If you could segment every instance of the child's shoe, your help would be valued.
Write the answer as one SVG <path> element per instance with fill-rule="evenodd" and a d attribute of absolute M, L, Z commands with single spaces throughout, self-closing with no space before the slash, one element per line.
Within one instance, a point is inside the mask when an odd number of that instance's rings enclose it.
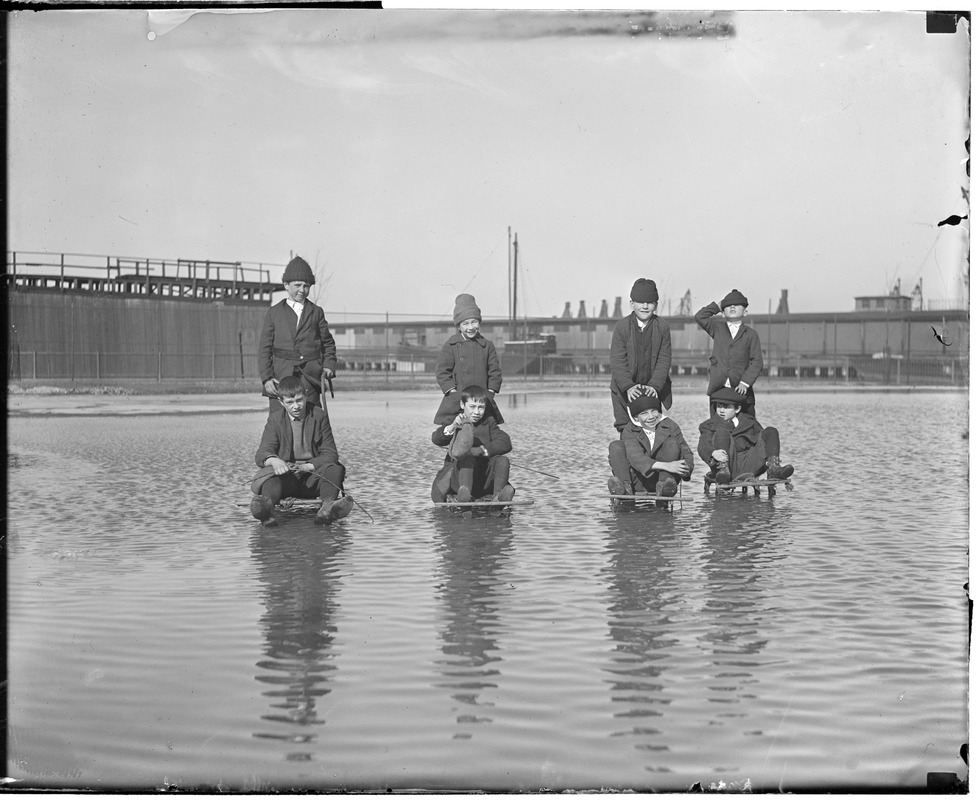
<path fill-rule="evenodd" d="M 613 476 L 608 479 L 608 484 L 609 492 L 613 495 L 625 495 L 628 493 L 624 484 L 620 479 L 615 476 Z"/>
<path fill-rule="evenodd" d="M 671 497 L 677 494 L 677 482 L 671 475 L 659 480 L 656 487 L 657 494 L 661 496 Z"/>
<path fill-rule="evenodd" d="M 781 465 L 779 456 L 771 456 L 766 459 L 767 473 L 767 478 L 774 480 L 788 479 L 793 474 L 794 470 L 792 465 Z"/>
<path fill-rule="evenodd" d="M 263 523 L 272 517 L 274 506 L 270 499 L 263 495 L 255 495 L 252 499 L 250 505 L 250 511 L 254 518 Z"/>
<path fill-rule="evenodd" d="M 727 453 L 722 450 L 715 450 L 711 462 L 711 467 L 713 471 L 715 481 L 719 484 L 729 484 L 731 480 L 731 475 L 729 467 L 729 458 Z"/>
<path fill-rule="evenodd" d="M 316 516 L 315 521 L 318 524 L 329 524 L 348 515 L 352 509 L 353 505 L 353 500 L 349 495 L 344 497 L 331 500 L 324 500 Z"/>
<path fill-rule="evenodd" d="M 501 490 L 492 496 L 491 502 L 511 502 L 515 494 L 515 489 L 512 485 L 508 484 Z"/>
<path fill-rule="evenodd" d="M 456 494 L 456 501 L 462 503 L 468 503 L 472 501 L 471 489 L 466 486 L 460 486 Z"/>
<path fill-rule="evenodd" d="M 462 426 L 456 431 L 448 448 L 448 454 L 453 459 L 457 459 L 468 454 L 473 446 L 474 438 L 474 427 L 471 422 L 463 422 Z"/>

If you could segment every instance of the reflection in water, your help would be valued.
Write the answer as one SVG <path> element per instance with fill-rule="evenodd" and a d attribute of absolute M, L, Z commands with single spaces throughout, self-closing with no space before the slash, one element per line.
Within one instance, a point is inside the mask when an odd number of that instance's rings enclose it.
<path fill-rule="evenodd" d="M 252 554 L 258 565 L 258 577 L 264 591 L 265 612 L 259 620 L 265 637 L 264 659 L 256 663 L 260 671 L 255 679 L 271 687 L 261 694 L 270 699 L 271 711 L 260 719 L 273 724 L 253 736 L 301 745 L 311 745 L 317 739 L 311 727 L 325 724 L 316 700 L 329 693 L 330 673 L 335 670 L 333 644 L 336 630 L 334 618 L 338 610 L 338 563 L 348 542 L 348 535 L 341 527 L 324 534 L 319 530 L 298 532 L 259 528 L 250 541 Z M 311 749 L 288 752 L 287 760 L 311 760 Z"/>
<path fill-rule="evenodd" d="M 661 509 L 646 508 L 616 517 L 607 530 L 608 565 L 604 570 L 610 597 L 608 610 L 610 634 L 615 644 L 611 664 L 606 669 L 615 676 L 611 684 L 612 700 L 619 705 L 613 716 L 631 727 L 614 735 L 640 737 L 635 748 L 651 751 L 667 751 L 669 746 L 659 738 L 661 732 L 658 721 L 670 701 L 663 693 L 663 660 L 675 640 L 670 633 L 670 593 L 674 591 L 675 581 L 667 551 L 675 547 L 675 523 L 673 515 Z"/>
<path fill-rule="evenodd" d="M 496 637 L 499 625 L 499 607 L 502 590 L 499 577 L 512 548 L 512 526 L 509 515 L 465 517 L 438 513 L 435 518 L 436 548 L 441 557 L 441 565 L 436 577 L 436 591 L 445 608 L 444 623 L 439 635 L 444 656 L 436 661 L 445 682 L 436 685 L 452 690 L 450 695 L 459 705 L 455 708 L 459 725 L 471 725 L 491 722 L 491 701 L 479 698 L 484 689 L 495 689 L 499 672 L 495 665 L 498 661 Z M 459 730 L 453 735 L 455 739 L 471 738 L 472 730 Z"/>
<path fill-rule="evenodd" d="M 701 614 L 707 630 L 696 638 L 707 647 L 710 666 L 705 688 L 707 702 L 730 706 L 715 713 L 715 724 L 724 725 L 726 720 L 747 717 L 751 710 L 750 701 L 757 701 L 756 692 L 762 665 L 758 656 L 767 645 L 773 616 L 780 612 L 766 603 L 767 583 L 775 577 L 774 568 L 784 557 L 784 539 L 790 523 L 790 511 L 769 500 L 749 497 L 733 497 L 709 501 L 704 507 L 703 528 L 705 550 L 703 564 L 706 598 Z"/>

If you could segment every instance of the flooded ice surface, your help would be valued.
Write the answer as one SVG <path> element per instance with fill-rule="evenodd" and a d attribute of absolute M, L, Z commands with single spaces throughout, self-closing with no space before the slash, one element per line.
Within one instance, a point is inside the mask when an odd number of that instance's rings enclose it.
<path fill-rule="evenodd" d="M 966 741 L 968 526 L 967 396 L 952 394 L 806 394 L 761 396 L 761 420 L 782 430 L 783 461 L 796 464 L 795 490 L 769 497 L 704 497 L 700 462 L 676 512 L 612 510 L 607 495 L 607 445 L 613 435 L 607 391 L 503 395 L 518 497 L 536 502 L 498 517 L 464 517 L 430 504 L 429 487 L 443 455 L 429 440 L 436 395 L 342 393 L 329 406 L 351 494 L 365 507 L 327 530 L 312 524 L 313 509 L 280 512 L 278 529 L 258 528 L 244 504 L 265 412 L 209 415 L 10 419 L 8 483 L 8 775 L 28 786 L 122 788 L 206 786 L 243 791 L 283 789 L 687 789 L 691 786 L 758 790 L 925 787 L 927 772 L 967 772 L 957 750 Z M 679 395 L 673 413 L 694 450 L 705 399 Z"/>

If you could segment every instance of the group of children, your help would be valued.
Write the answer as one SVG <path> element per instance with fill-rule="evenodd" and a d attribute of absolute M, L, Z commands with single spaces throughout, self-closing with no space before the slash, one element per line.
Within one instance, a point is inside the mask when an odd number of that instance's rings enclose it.
<path fill-rule="evenodd" d="M 316 277 L 307 262 L 297 256 L 290 261 L 282 278 L 288 298 L 272 306 L 266 314 L 259 342 L 259 370 L 265 396 L 269 397 L 269 414 L 255 458 L 259 470 L 252 482 L 251 514 L 265 525 L 275 525 L 273 510 L 282 499 L 293 497 L 320 500 L 316 521 L 325 525 L 349 515 L 354 502 L 342 487 L 346 469 L 340 460 L 326 410 L 319 405 L 324 382 L 336 374 L 336 347 L 322 309 L 307 298 Z M 694 458 L 678 424 L 665 414 L 671 406 L 671 335 L 667 322 L 656 315 L 659 295 L 654 280 L 639 278 L 630 292 L 631 313 L 616 324 L 611 343 L 612 405 L 619 439 L 610 443 L 608 459 L 613 473 L 607 484 L 612 495 L 675 496 L 679 481 L 690 481 Z M 431 442 L 446 449 L 445 460 L 431 486 L 433 502 L 511 502 L 516 492 L 509 480 L 511 439 L 501 427 L 504 421 L 494 397 L 502 385 L 502 372 L 495 346 L 480 333 L 482 314 L 471 293 L 456 297 L 453 319 L 457 331 L 444 343 L 435 373 L 443 396 L 435 415 Z M 719 304 L 711 303 L 696 313 L 695 319 L 714 341 L 709 373 L 710 418 L 701 424 L 698 454 L 708 466 L 707 484 L 759 476 L 782 480 L 794 473 L 792 465 L 781 465 L 778 429 L 761 426 L 754 417 L 754 384 L 763 367 L 759 336 L 743 323 L 748 299 L 734 289 Z"/>
<path fill-rule="evenodd" d="M 645 494 L 670 498 L 678 492 L 678 481 L 691 479 L 694 458 L 678 424 L 664 414 L 671 406 L 671 336 L 667 322 L 656 315 L 658 295 L 654 281 L 640 277 L 633 285 L 630 296 L 631 313 L 615 326 L 611 346 L 612 402 L 619 438 L 609 444 L 609 463 L 613 474 L 608 483 L 610 494 L 624 496 Z M 699 425 L 698 453 L 708 467 L 705 486 L 755 479 L 765 474 L 768 479 L 786 479 L 794 473 L 793 465 L 780 463 L 780 435 L 776 428 L 762 426 L 754 416 L 755 400 L 753 386 L 764 366 L 758 334 L 743 322 L 749 300 L 735 288 L 718 303 L 712 302 L 695 313 L 695 319 L 713 341 L 707 392 L 710 402 L 710 417 Z"/>

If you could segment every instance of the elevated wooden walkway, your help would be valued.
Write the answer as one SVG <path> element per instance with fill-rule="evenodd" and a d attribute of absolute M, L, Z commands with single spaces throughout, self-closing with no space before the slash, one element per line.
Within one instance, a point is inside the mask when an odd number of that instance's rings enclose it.
<path fill-rule="evenodd" d="M 92 293 L 103 295 L 183 300 L 216 301 L 269 305 L 281 284 L 274 276 L 280 275 L 285 265 L 188 259 L 139 259 L 122 257 L 56 253 L 24 252 L 7 252 L 6 284 L 8 289 L 30 291 Z"/>

